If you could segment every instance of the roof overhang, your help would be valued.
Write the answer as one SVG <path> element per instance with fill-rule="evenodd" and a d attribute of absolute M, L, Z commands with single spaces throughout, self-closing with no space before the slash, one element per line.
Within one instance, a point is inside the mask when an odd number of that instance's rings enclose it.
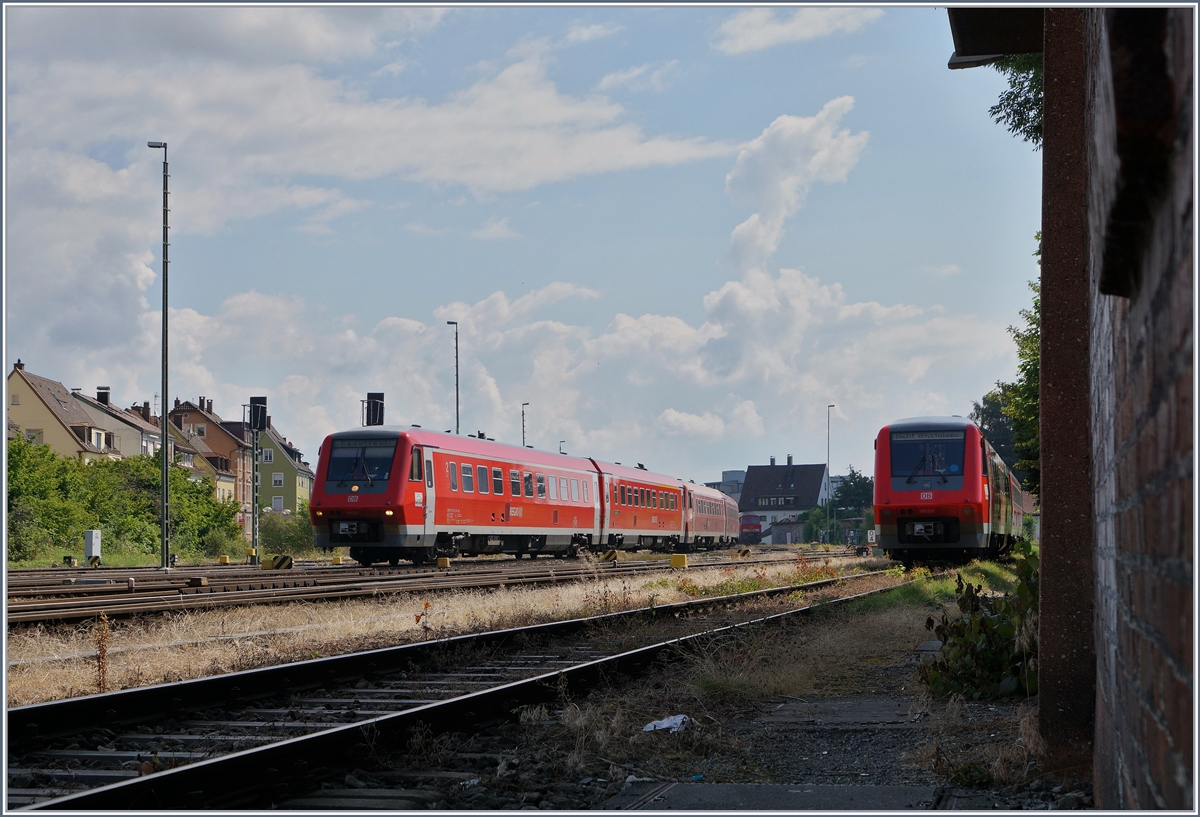
<path fill-rule="evenodd" d="M 1044 9 L 1040 7 L 1017 7 L 997 8 L 962 7 L 947 9 L 955 50 L 947 64 L 950 69 L 970 68 L 989 64 L 1006 55 L 1028 53 L 1040 53 L 1043 49 Z"/>

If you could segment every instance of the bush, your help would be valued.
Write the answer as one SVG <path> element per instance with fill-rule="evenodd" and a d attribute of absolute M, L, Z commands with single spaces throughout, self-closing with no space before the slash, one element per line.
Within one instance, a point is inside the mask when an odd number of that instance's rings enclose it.
<path fill-rule="evenodd" d="M 8 441 L 8 562 L 27 562 L 82 553 L 84 530 L 101 530 L 104 555 L 132 558 L 134 562 L 159 551 L 161 534 L 160 509 L 161 465 L 157 455 L 87 463 L 57 454 L 49 446 L 36 444 L 19 437 Z M 174 553 L 200 555 L 205 549 L 206 536 L 223 541 L 239 533 L 236 502 L 216 500 L 212 480 L 193 481 L 183 468 L 170 469 L 170 524 L 171 548 Z"/>
<path fill-rule="evenodd" d="M 307 503 L 301 500 L 299 511 L 294 514 L 270 512 L 263 513 L 259 522 L 259 539 L 261 552 L 268 554 L 286 554 L 294 556 L 313 553 L 314 549 L 314 536 L 309 516 Z"/>
<path fill-rule="evenodd" d="M 960 615 L 952 620 L 945 612 L 938 623 L 931 616 L 925 624 L 943 643 L 940 656 L 919 666 L 919 673 L 933 696 L 941 698 L 955 693 L 971 699 L 1006 697 L 1019 694 L 1030 696 L 1037 694 L 1038 558 L 1027 543 L 1019 543 L 1015 550 L 1017 579 L 1014 592 L 1000 596 L 981 596 L 982 586 L 963 582 L 961 572 L 957 575 L 956 594 Z"/>

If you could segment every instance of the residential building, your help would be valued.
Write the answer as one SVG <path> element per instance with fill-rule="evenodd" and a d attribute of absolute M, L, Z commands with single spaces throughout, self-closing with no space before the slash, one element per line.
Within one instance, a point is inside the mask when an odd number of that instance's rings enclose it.
<path fill-rule="evenodd" d="M 739 513 L 758 515 L 765 532 L 766 528 L 776 522 L 796 515 L 826 502 L 828 497 L 828 483 L 825 464 L 794 464 L 792 456 L 788 455 L 786 465 L 776 465 L 775 458 L 771 456 L 769 465 L 754 465 L 748 466 L 739 500 Z"/>
<path fill-rule="evenodd" d="M 273 425 L 272 418 L 267 416 L 267 429 L 259 434 L 260 461 L 259 466 L 259 500 L 261 509 L 279 512 L 298 513 L 301 501 L 307 502 L 311 494 L 314 474 L 308 463 L 303 461 L 303 456 Z M 252 433 L 247 424 L 237 421 L 227 421 L 224 425 L 230 431 L 241 435 L 243 440 L 252 444 Z"/>
<path fill-rule="evenodd" d="M 156 419 L 151 421 L 148 402 L 144 404 L 146 411 L 122 409 L 112 403 L 110 389 L 106 387 L 97 387 L 95 398 L 73 389 L 72 396 L 98 427 L 104 430 L 111 441 L 111 449 L 122 457 L 156 454 L 161 444 L 161 434 Z"/>
<path fill-rule="evenodd" d="M 175 400 L 170 413 L 171 422 L 183 433 L 189 441 L 202 440 L 208 452 L 203 452 L 206 460 L 209 452 L 219 457 L 217 463 L 209 463 L 233 474 L 233 497 L 240 509 L 238 520 L 246 536 L 250 536 L 253 468 L 250 444 L 232 427 L 241 426 L 240 422 L 225 421 L 213 412 L 212 401 L 201 396 L 197 402 Z"/>
<path fill-rule="evenodd" d="M 28 440 L 48 445 L 59 454 L 89 462 L 104 458 L 119 458 L 120 454 L 114 450 L 112 434 L 97 424 L 62 383 L 27 372 L 22 361 L 18 360 L 7 379 L 8 402 L 7 411 L 9 420 L 20 428 Z"/>
<path fill-rule="evenodd" d="M 739 501 L 742 492 L 746 477 L 746 470 L 728 470 L 722 472 L 722 477 L 720 482 L 709 482 L 705 483 L 706 487 L 712 488 L 720 491 L 731 497 L 735 502 Z"/>

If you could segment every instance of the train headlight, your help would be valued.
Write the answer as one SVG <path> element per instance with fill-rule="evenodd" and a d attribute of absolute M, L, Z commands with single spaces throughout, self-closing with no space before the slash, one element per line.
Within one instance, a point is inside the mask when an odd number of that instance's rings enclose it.
<path fill-rule="evenodd" d="M 971 515 L 972 511 L 973 510 L 969 507 L 963 507 L 962 511 L 963 515 Z"/>
<path fill-rule="evenodd" d="M 389 509 L 385 511 L 385 516 L 386 516 L 390 517 L 394 515 L 394 511 Z"/>
<path fill-rule="evenodd" d="M 321 517 L 323 516 L 323 512 L 321 511 L 316 511 L 315 514 L 317 517 Z"/>

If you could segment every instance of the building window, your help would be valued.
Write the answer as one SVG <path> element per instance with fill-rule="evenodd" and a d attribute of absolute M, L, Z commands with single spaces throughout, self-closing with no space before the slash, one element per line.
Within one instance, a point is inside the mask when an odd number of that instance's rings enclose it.
<path fill-rule="evenodd" d="M 20 399 L 18 394 L 14 393 L 11 396 L 11 405 L 20 405 Z"/>
<path fill-rule="evenodd" d="M 283 487 L 284 483 L 284 474 L 279 472 L 274 472 L 272 475 L 272 487 Z"/>
<path fill-rule="evenodd" d="M 262 462 L 267 463 L 273 463 L 273 458 L 274 450 L 270 448 L 265 448 L 261 450 L 261 458 Z M 204 436 L 201 434 L 197 436 Z"/>
<path fill-rule="evenodd" d="M 28 429 L 25 433 L 26 440 L 35 444 L 42 444 L 43 440 L 43 430 L 39 429 Z"/>
<path fill-rule="evenodd" d="M 200 438 L 206 438 L 206 425 L 202 424 L 196 424 L 194 427 L 195 435 Z"/>
<path fill-rule="evenodd" d="M 281 496 L 272 496 L 272 510 L 276 512 L 282 512 L 284 509 L 284 498 Z"/>

